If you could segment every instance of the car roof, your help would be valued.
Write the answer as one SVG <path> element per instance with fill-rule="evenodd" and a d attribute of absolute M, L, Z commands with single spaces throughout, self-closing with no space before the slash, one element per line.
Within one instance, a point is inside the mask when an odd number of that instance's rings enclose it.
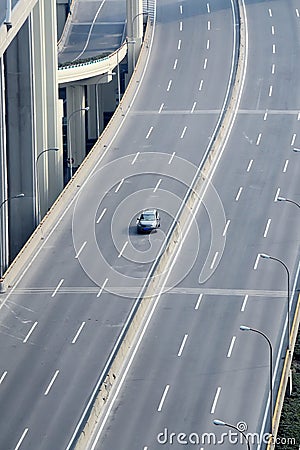
<path fill-rule="evenodd" d="M 155 209 L 145 209 L 147 210 L 143 210 L 142 214 L 154 214 L 158 211 Z"/>

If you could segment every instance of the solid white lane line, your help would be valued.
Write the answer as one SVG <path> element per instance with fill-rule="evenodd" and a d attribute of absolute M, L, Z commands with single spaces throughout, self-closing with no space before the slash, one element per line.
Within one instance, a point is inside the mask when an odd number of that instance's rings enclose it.
<path fill-rule="evenodd" d="M 243 188 L 244 187 L 240 187 L 237 194 L 235 198 L 235 201 L 238 201 L 242 192 Z"/>
<path fill-rule="evenodd" d="M 215 413 L 215 411 L 218 399 L 221 391 L 221 387 L 218 387 L 216 392 L 214 400 L 212 406 L 210 413 L 213 414 Z"/>
<path fill-rule="evenodd" d="M 99 296 L 103 293 L 102 292 L 104 289 L 108 281 L 108 278 L 106 278 L 97 295 L 97 297 L 101 297 Z"/>
<path fill-rule="evenodd" d="M 38 323 L 37 320 L 32 326 L 30 330 L 26 336 L 23 341 L 23 343 L 26 343 L 36 327 Z"/>
<path fill-rule="evenodd" d="M 201 91 L 203 86 L 203 80 L 201 80 L 200 83 L 199 87 L 199 91 Z"/>
<path fill-rule="evenodd" d="M 99 224 L 99 222 L 100 222 L 104 215 L 107 210 L 107 208 L 104 208 L 104 209 L 100 215 L 96 223 Z"/>
<path fill-rule="evenodd" d="M 269 90 L 269 94 L 268 94 L 270 98 L 272 96 L 273 88 L 272 84 L 271 86 L 270 84 Z"/>
<path fill-rule="evenodd" d="M 273 62 L 271 72 L 273 75 L 275 72 L 275 65 Z"/>
<path fill-rule="evenodd" d="M 283 173 L 286 173 L 289 162 L 289 160 L 286 160 L 285 163 L 283 170 Z"/>
<path fill-rule="evenodd" d="M 217 251 L 214 256 L 213 260 L 211 264 L 210 269 L 213 269 L 214 266 L 219 253 L 218 251 Z"/>
<path fill-rule="evenodd" d="M 256 141 L 256 145 L 257 147 L 260 143 L 262 135 L 262 133 L 259 133 Z"/>
<path fill-rule="evenodd" d="M 244 312 L 245 310 L 249 295 L 248 297 L 248 294 L 246 294 L 244 298 L 243 303 L 241 308 L 241 312 Z"/>
<path fill-rule="evenodd" d="M 137 153 L 134 158 L 132 162 L 131 161 L 131 165 L 134 165 L 140 153 L 141 152 L 137 152 Z"/>
<path fill-rule="evenodd" d="M 292 137 L 291 144 L 289 145 L 293 146 L 295 144 L 296 136 L 298 136 L 294 133 Z"/>
<path fill-rule="evenodd" d="M 191 110 L 191 113 L 195 113 L 194 112 L 197 102 L 194 102 Z"/>
<path fill-rule="evenodd" d="M 128 241 L 126 241 L 123 246 L 118 256 L 118 258 L 122 258 L 120 257 L 122 256 L 124 251 L 128 244 Z"/>
<path fill-rule="evenodd" d="M 257 255 L 253 269 L 256 270 L 257 270 L 258 265 L 260 257 L 260 253 L 257 254 L 259 255 Z"/>
<path fill-rule="evenodd" d="M 274 44 L 272 44 L 272 53 L 275 54 L 276 52 L 276 45 Z"/>
<path fill-rule="evenodd" d="M 87 241 L 85 241 L 80 248 L 78 252 L 75 256 L 75 259 L 78 259 L 79 256 L 82 251 L 86 245 L 87 243 Z"/>
<path fill-rule="evenodd" d="M 207 28 L 209 32 L 211 28 L 211 23 L 209 20 L 207 23 Z"/>
<path fill-rule="evenodd" d="M 146 136 L 146 138 L 147 140 L 150 136 L 153 130 L 153 126 L 151 126 Z"/>
<path fill-rule="evenodd" d="M 159 180 L 156 185 L 153 191 L 155 193 L 160 185 L 162 181 L 162 179 L 159 179 Z"/>
<path fill-rule="evenodd" d="M 209 50 L 210 46 L 210 41 L 208 38 L 207 41 L 206 49 Z"/>
<path fill-rule="evenodd" d="M 180 50 L 181 48 L 181 39 L 179 39 L 177 49 Z"/>
<path fill-rule="evenodd" d="M 203 294 L 200 294 L 198 298 L 194 309 L 197 310 L 198 310 L 203 297 Z"/>
<path fill-rule="evenodd" d="M 210 6 L 208 2 L 207 5 L 207 12 L 210 13 Z"/>
<path fill-rule="evenodd" d="M 175 59 L 173 67 L 173 70 L 176 70 L 178 62 L 178 59 Z"/>
<path fill-rule="evenodd" d="M 271 34 L 274 35 L 275 33 L 275 29 L 273 25 L 272 24 L 271 30 Z"/>
<path fill-rule="evenodd" d="M 75 344 L 80 334 L 86 323 L 87 322 L 82 322 L 82 323 L 74 337 L 72 341 L 70 342 L 73 344 Z"/>
<path fill-rule="evenodd" d="M 183 138 L 185 134 L 187 129 L 187 126 L 185 126 L 181 134 L 180 139 L 184 139 Z"/>
<path fill-rule="evenodd" d="M 269 7 L 268 13 L 269 11 L 269 16 L 272 17 L 272 11 Z"/>
<path fill-rule="evenodd" d="M 179 26 L 179 31 L 181 32 L 183 29 L 183 25 L 182 21 L 180 21 Z"/>
<path fill-rule="evenodd" d="M 167 91 L 168 92 L 169 92 L 172 84 L 172 80 L 170 80 L 168 84 Z"/>
<path fill-rule="evenodd" d="M 274 202 L 276 202 L 280 193 L 280 188 L 278 188 L 275 195 Z"/>
<path fill-rule="evenodd" d="M 8 372 L 6 371 L 4 371 L 0 379 L 0 386 L 1 384 L 4 380 Z"/>
<path fill-rule="evenodd" d="M 267 222 L 263 236 L 265 238 L 266 238 L 268 233 L 271 222 L 271 221 L 270 217 Z"/>
<path fill-rule="evenodd" d="M 266 112 L 265 112 L 263 120 L 266 121 L 268 113 L 267 109 Z"/>
<path fill-rule="evenodd" d="M 185 334 L 185 335 L 180 346 L 180 348 L 177 355 L 179 357 L 181 356 L 184 349 L 185 344 L 188 337 L 188 334 Z"/>
<path fill-rule="evenodd" d="M 224 228 L 222 236 L 224 237 L 226 235 L 230 222 L 230 220 L 228 219 Z"/>
<path fill-rule="evenodd" d="M 25 428 L 25 429 L 15 448 L 14 450 L 18 450 L 20 447 L 29 429 L 27 428 Z"/>
<path fill-rule="evenodd" d="M 57 369 L 53 376 L 44 394 L 46 396 L 47 396 L 57 377 L 59 373 L 59 369 L 58 371 Z"/>
<path fill-rule="evenodd" d="M 207 60 L 208 62 L 207 58 L 205 58 L 203 67 L 204 71 L 207 67 Z"/>
<path fill-rule="evenodd" d="M 253 163 L 253 159 L 252 158 L 249 162 L 248 167 L 247 165 L 247 170 L 245 171 L 249 172 L 251 169 Z"/>
<path fill-rule="evenodd" d="M 183 14 L 183 6 L 181 5 L 179 6 L 180 10 L 180 14 Z"/>
<path fill-rule="evenodd" d="M 123 177 L 119 184 L 115 190 L 115 193 L 117 193 L 121 187 L 124 181 L 124 179 Z"/>
<path fill-rule="evenodd" d="M 233 348 L 236 338 L 236 336 L 233 336 L 231 341 L 227 355 L 227 358 L 230 358 L 232 353 Z"/>
<path fill-rule="evenodd" d="M 299 16 L 300 18 L 299 11 L 296 7 L 296 15 L 299 19 Z"/>
<path fill-rule="evenodd" d="M 173 152 L 169 161 L 168 160 L 168 164 L 171 164 L 174 157 L 176 153 L 177 152 Z"/>
<path fill-rule="evenodd" d="M 170 385 L 166 385 L 165 389 L 160 402 L 157 410 L 159 412 L 161 411 L 166 397 L 170 387 Z"/>
<path fill-rule="evenodd" d="M 65 279 L 61 279 L 54 291 L 51 296 L 52 297 L 54 297 L 61 286 L 63 284 L 64 280 Z"/>

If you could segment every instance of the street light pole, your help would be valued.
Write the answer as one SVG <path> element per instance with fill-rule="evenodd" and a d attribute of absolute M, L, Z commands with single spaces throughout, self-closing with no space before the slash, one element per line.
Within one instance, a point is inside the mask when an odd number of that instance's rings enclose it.
<path fill-rule="evenodd" d="M 251 450 L 250 445 L 249 439 L 248 438 L 246 434 L 241 430 L 237 427 L 231 424 L 230 424 L 218 419 L 216 419 L 212 422 L 216 425 L 219 426 L 225 426 L 233 429 L 239 432 L 244 438 L 247 445 L 247 449 L 250 450 Z"/>
<path fill-rule="evenodd" d="M 73 116 L 77 113 L 83 111 L 87 111 L 89 110 L 89 106 L 82 108 L 76 110 L 72 112 L 68 118 L 67 123 L 67 127 L 69 146 L 69 154 L 70 172 L 70 178 L 72 178 L 73 174 L 73 158 L 72 153 L 71 138 L 70 121 Z"/>
<path fill-rule="evenodd" d="M 273 349 L 272 344 L 268 336 L 259 330 L 255 329 L 251 327 L 241 325 L 240 328 L 241 331 L 251 331 L 257 333 L 263 337 L 267 342 L 269 347 L 269 371 L 270 399 L 269 409 L 270 421 L 270 432 L 272 437 L 273 435 Z"/>
<path fill-rule="evenodd" d="M 300 208 L 300 204 L 293 200 L 283 197 L 277 197 L 277 201 L 282 202 L 287 202 L 291 203 L 295 205 L 299 208 Z"/>
<path fill-rule="evenodd" d="M 2 230 L 1 249 L 1 261 L 0 274 L 0 278 L 2 278 L 3 273 L 3 269 L 4 265 L 3 258 L 4 253 L 3 250 L 3 245 L 4 241 L 3 236 L 3 228 Z M 0 207 L 0 213 L 2 212 L 1 210 L 4 204 L 12 200 L 13 199 L 21 198 L 25 196 L 24 193 L 20 193 L 16 195 L 8 198 L 1 202 Z M 3 222 L 1 220 L 1 226 Z M 2 226 L 1 227 L 2 229 Z"/>
<path fill-rule="evenodd" d="M 38 165 L 38 161 L 43 154 L 50 151 L 59 151 L 59 148 L 55 147 L 51 148 L 49 148 L 44 150 L 37 156 L 35 164 L 35 177 L 36 181 L 35 185 L 36 189 L 36 194 L 35 194 L 37 206 L 37 214 L 36 225 L 38 225 L 39 224 L 41 220 L 40 205 L 40 199 L 39 184 L 38 169 L 37 171 Z"/>
<path fill-rule="evenodd" d="M 287 275 L 287 300 L 288 306 L 287 304 L 288 312 L 288 350 L 290 351 L 291 340 L 290 337 L 291 330 L 290 329 L 290 274 L 289 270 L 287 266 L 283 261 L 278 258 L 271 256 L 267 254 L 260 254 L 261 257 L 265 259 L 270 259 L 278 262 L 283 266 L 286 271 Z"/>

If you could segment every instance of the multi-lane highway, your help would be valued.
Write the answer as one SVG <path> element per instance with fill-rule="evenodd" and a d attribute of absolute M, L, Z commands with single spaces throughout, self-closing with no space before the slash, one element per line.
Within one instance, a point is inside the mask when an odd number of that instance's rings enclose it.
<path fill-rule="evenodd" d="M 298 175 L 300 160 L 292 149 L 297 146 L 300 115 L 299 89 L 297 85 L 298 64 L 297 59 L 300 20 L 296 2 L 246 2 L 249 45 L 249 55 L 244 90 L 235 124 L 221 159 L 213 175 L 212 181 L 220 196 L 226 213 L 226 223 L 223 232 L 227 239 L 222 259 L 214 274 L 206 283 L 199 285 L 199 275 L 214 225 L 209 223 L 206 212 L 200 209 L 197 218 L 201 235 L 200 254 L 189 275 L 169 293 L 162 295 L 152 311 L 153 315 L 133 358 L 126 367 L 122 383 L 95 436 L 90 448 L 105 449 L 118 448 L 129 449 L 190 448 L 245 448 L 245 443 L 236 444 L 237 434 L 221 438 L 221 433 L 228 430 L 218 428 L 212 424 L 213 419 L 218 418 L 235 425 L 241 422 L 253 436 L 253 448 L 265 448 L 265 443 L 258 444 L 261 433 L 269 431 L 268 412 L 269 360 L 268 346 L 261 337 L 250 332 L 241 332 L 238 327 L 244 324 L 260 330 L 270 336 L 274 349 L 274 387 L 278 386 L 282 358 L 286 347 L 287 305 L 285 272 L 279 263 L 259 258 L 258 253 L 268 253 L 286 262 L 292 274 L 292 289 L 295 290 L 295 277 L 298 272 L 299 224 L 298 210 L 276 200 L 280 194 L 299 201 Z M 228 25 L 225 15 L 227 4 L 220 8 L 220 2 L 209 2 L 205 16 L 211 36 L 220 31 L 219 19 Z M 188 236 L 167 281 L 172 287 L 183 266 L 188 264 L 195 241 Z M 156 110 L 160 100 L 166 109 L 172 104 L 173 113 L 184 110 L 184 98 L 180 104 L 182 85 L 172 98 L 161 95 L 158 101 L 153 94 L 150 104 L 157 102 L 151 109 Z M 190 19 L 185 3 L 176 3 L 168 9 L 173 12 L 173 23 L 181 23 L 184 31 Z M 209 115 L 215 107 L 213 96 L 207 95 L 201 107 L 195 94 L 197 105 L 193 113 Z M 197 154 L 191 150 L 202 127 L 190 121 L 188 149 L 190 158 Z M 159 3 L 157 33 L 164 22 L 164 5 Z M 163 140 L 165 133 L 161 120 L 153 131 Z M 207 53 L 209 66 L 217 48 L 212 45 Z M 172 150 L 179 152 L 181 145 L 177 135 Z M 218 82 L 224 79 L 224 72 L 218 72 Z M 183 14 L 177 17 L 178 6 L 183 8 Z M 196 73 L 199 82 L 203 74 L 201 70 Z M 227 39 L 223 44 L 223 55 L 228 43 Z M 199 150 L 202 142 L 199 138 Z M 204 433 L 216 433 L 209 436 Z"/>
<path fill-rule="evenodd" d="M 78 201 L 70 204 L 14 287 L 4 297 L 1 306 L 1 344 L 0 399 L 3 413 L 0 428 L 0 449 L 61 449 L 66 448 L 136 297 L 145 279 L 178 205 L 169 192 L 183 198 L 187 187 L 180 181 L 193 179 L 184 162 L 178 165 L 178 156 L 199 165 L 209 143 L 225 99 L 232 70 L 236 27 L 231 0 L 202 2 L 158 1 L 154 37 L 145 74 L 129 112 L 95 168 L 93 177 L 79 190 Z M 158 299 L 152 318 L 119 393 L 94 445 L 102 449 L 159 449 L 167 433 L 205 433 L 213 430 L 212 420 L 216 417 L 234 423 L 244 420 L 251 431 L 261 433 L 267 416 L 268 354 L 264 342 L 251 333 L 241 335 L 239 325 L 243 323 L 266 331 L 274 343 L 276 368 L 282 352 L 280 345 L 286 317 L 285 274 L 273 261 L 258 260 L 257 253 L 268 252 L 285 260 L 294 276 L 297 266 L 297 216 L 288 204 L 274 202 L 279 193 L 297 199 L 297 172 L 300 162 L 291 149 L 297 145 L 300 106 L 296 75 L 299 63 L 297 59 L 300 18 L 295 2 L 278 1 L 274 2 L 246 1 L 249 35 L 249 55 L 244 90 L 234 127 L 212 179 L 224 206 L 226 217 L 224 224 L 225 251 L 212 277 L 200 285 L 198 281 L 213 230 L 204 208 L 198 209 L 197 220 L 201 240 L 196 262 L 191 264 L 191 255 L 196 246 L 193 233 L 188 234 L 166 282 L 172 289 Z M 163 229 L 152 236 L 136 236 L 135 218 L 143 207 L 160 205 Z M 188 268 L 186 277 L 178 283 L 184 268 Z M 182 444 L 168 443 L 167 447 L 180 448 Z M 171 178 L 172 165 L 177 168 Z"/>
<path fill-rule="evenodd" d="M 107 189 L 107 177 L 95 175 L 81 191 L 77 205 L 73 202 L 63 211 L 60 219 L 16 284 L 4 297 L 1 306 L 1 372 L 0 396 L 3 414 L 1 424 L 1 448 L 6 449 L 62 449 L 67 446 L 77 423 L 91 394 L 143 282 L 171 221 L 170 216 L 162 211 L 162 228 L 152 239 L 155 251 L 149 255 L 149 237 L 136 235 L 134 231 L 135 217 L 146 204 L 157 205 L 164 189 L 183 197 L 187 187 L 176 181 L 179 173 L 160 181 L 159 171 L 169 170 L 178 155 L 198 164 L 201 159 L 217 121 L 225 96 L 230 75 L 233 50 L 233 14 L 229 0 L 222 7 L 215 5 L 214 32 L 207 15 L 209 6 L 192 2 L 184 5 L 164 3 L 160 7 L 160 21 L 157 27 L 146 74 L 131 110 L 113 141 L 107 147 L 96 168 L 109 164 L 109 173 L 116 177 Z M 138 193 L 138 199 L 134 201 L 134 212 L 128 217 L 128 199 Z M 93 232 L 105 261 L 100 260 L 97 246 L 93 245 Z M 132 246 L 125 244 L 131 240 L 136 255 L 126 257 Z M 125 164 L 112 162 L 132 154 Z M 168 197 L 160 209 L 169 211 Z M 112 218 L 116 210 L 115 227 L 111 233 Z M 181 174 L 188 179 L 193 176 L 193 172 Z M 81 265 L 87 261 L 90 266 L 83 271 Z M 157 153 L 151 156 L 142 154 L 150 150 Z M 220 80 L 217 67 L 222 67 L 222 79 Z M 135 175 L 130 177 L 133 167 L 137 167 Z M 209 114 L 203 114 L 203 108 L 211 110 Z M 89 229 L 91 216 L 93 220 L 93 229 Z M 147 188 L 152 191 L 150 195 L 144 195 Z M 160 152 L 169 153 L 167 160 Z M 96 201 L 96 212 L 92 207 Z"/>

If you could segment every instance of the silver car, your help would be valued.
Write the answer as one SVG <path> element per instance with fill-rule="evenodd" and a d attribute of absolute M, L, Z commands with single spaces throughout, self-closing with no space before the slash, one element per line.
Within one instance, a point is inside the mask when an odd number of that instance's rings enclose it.
<path fill-rule="evenodd" d="M 147 209 L 146 211 L 145 209 L 137 219 L 137 232 L 140 233 L 148 233 L 160 227 L 160 220 L 158 211 L 155 209 Z"/>

